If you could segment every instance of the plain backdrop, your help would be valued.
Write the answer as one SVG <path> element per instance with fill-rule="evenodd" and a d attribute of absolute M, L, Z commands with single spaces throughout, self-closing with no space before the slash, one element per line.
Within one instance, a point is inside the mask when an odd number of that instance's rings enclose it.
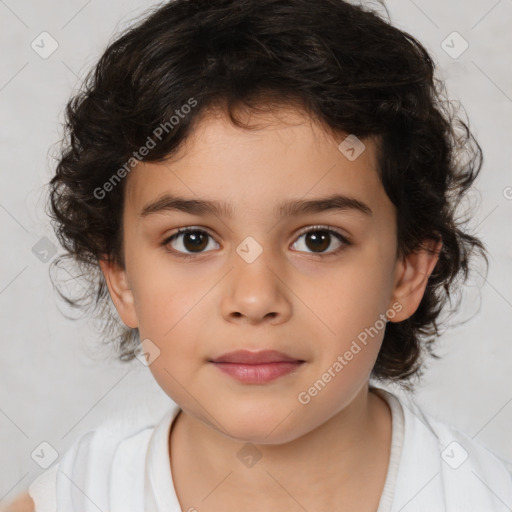
<path fill-rule="evenodd" d="M 141 407 L 158 417 L 172 403 L 154 381 L 148 369 L 137 360 L 125 365 L 94 354 L 93 348 L 101 336 L 85 320 L 71 321 L 61 314 L 68 311 L 54 293 L 48 274 L 49 262 L 36 255 L 58 243 L 44 211 L 45 189 L 55 167 L 49 151 L 60 140 L 64 106 L 70 95 L 116 33 L 154 2 L 131 0 L 77 0 L 59 1 L 0 0 L 0 132 L 1 142 L 0 165 L 0 315 L 3 328 L 0 362 L 0 501 L 10 501 L 43 471 L 35 455 L 47 441 L 60 457 L 77 437 L 126 407 Z M 486 280 L 477 271 L 465 290 L 461 310 L 450 322 L 466 322 L 448 330 L 437 343 L 442 360 L 431 361 L 421 382 L 417 386 L 415 399 L 427 412 L 442 418 L 504 457 L 512 460 L 512 242 L 512 185 L 511 160 L 512 78 L 510 54 L 512 49 L 512 0 L 391 0 L 387 3 L 393 24 L 417 37 L 428 49 L 436 62 L 439 77 L 445 79 L 450 98 L 461 102 L 470 120 L 470 126 L 484 150 L 484 165 L 473 196 L 474 209 L 470 225 L 486 244 L 490 254 L 490 269 Z M 31 46 L 45 36 L 45 52 L 58 43 L 57 49 L 46 59 Z"/>

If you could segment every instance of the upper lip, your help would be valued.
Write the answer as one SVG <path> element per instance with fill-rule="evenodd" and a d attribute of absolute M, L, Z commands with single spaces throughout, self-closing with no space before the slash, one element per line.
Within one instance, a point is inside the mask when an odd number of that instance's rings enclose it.
<path fill-rule="evenodd" d="M 224 354 L 217 358 L 211 360 L 211 362 L 218 363 L 223 362 L 227 363 L 252 364 L 262 364 L 276 362 L 304 362 L 302 360 L 289 356 L 281 352 L 273 350 L 266 350 L 253 352 L 246 350 L 239 350 Z"/>

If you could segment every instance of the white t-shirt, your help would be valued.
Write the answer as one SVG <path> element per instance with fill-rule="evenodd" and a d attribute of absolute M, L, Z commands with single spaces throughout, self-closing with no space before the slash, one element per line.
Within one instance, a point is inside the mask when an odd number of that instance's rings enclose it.
<path fill-rule="evenodd" d="M 175 403 L 159 421 L 152 421 L 133 410 L 128 410 L 84 434 L 67 450 L 61 460 L 33 481 L 28 491 L 35 503 L 35 512 L 181 512 L 173 484 L 168 447 L 170 428 L 180 409 Z M 453 427 L 423 413 L 412 398 L 401 398 L 386 390 L 371 386 L 389 405 L 392 415 L 392 443 L 387 475 L 377 512 L 504 512 L 512 509 L 512 463 L 502 459 L 479 443 Z"/>

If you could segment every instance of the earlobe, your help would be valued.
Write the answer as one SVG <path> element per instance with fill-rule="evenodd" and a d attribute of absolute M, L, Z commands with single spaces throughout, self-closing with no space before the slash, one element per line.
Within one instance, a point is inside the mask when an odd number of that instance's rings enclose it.
<path fill-rule="evenodd" d="M 417 309 L 423 297 L 429 278 L 437 263 L 442 246 L 442 240 L 429 240 L 424 241 L 421 248 L 405 256 L 397 265 L 395 271 L 395 282 L 390 306 L 398 302 L 401 306 L 400 311 L 393 316 L 389 321 L 398 322 L 402 321 L 410 317 Z"/>
<path fill-rule="evenodd" d="M 106 258 L 99 260 L 99 264 L 107 285 L 110 296 L 122 321 L 129 327 L 134 328 L 138 328 L 138 322 L 135 310 L 133 293 L 128 282 L 126 270 L 110 260 Z"/>

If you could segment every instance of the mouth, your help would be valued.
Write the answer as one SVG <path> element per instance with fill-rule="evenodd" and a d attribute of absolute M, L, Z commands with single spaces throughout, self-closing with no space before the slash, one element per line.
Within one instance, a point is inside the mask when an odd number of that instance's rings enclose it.
<path fill-rule="evenodd" d="M 252 352 L 244 350 L 225 354 L 209 362 L 214 364 L 219 370 L 243 383 L 252 384 L 263 384 L 287 375 L 291 374 L 306 362 L 303 360 L 294 358 L 278 351 L 268 351 Z"/>
<path fill-rule="evenodd" d="M 281 352 L 273 350 L 266 350 L 254 352 L 246 350 L 240 350 L 224 354 L 210 361 L 214 363 L 233 363 L 249 365 L 254 365 L 274 363 L 304 362 L 304 360 L 298 359 Z"/>

